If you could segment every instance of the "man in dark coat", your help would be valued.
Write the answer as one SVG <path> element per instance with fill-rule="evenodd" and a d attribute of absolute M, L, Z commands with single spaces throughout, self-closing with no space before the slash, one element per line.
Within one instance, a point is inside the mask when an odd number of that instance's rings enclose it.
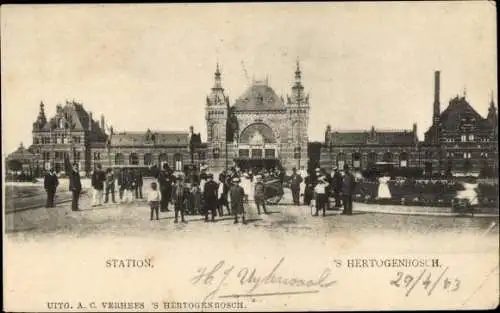
<path fill-rule="evenodd" d="M 311 175 L 310 175 L 306 177 L 304 183 L 305 183 L 304 198 L 303 200 L 305 205 L 310 205 L 313 198 L 314 192 L 314 183 L 313 179 Z"/>
<path fill-rule="evenodd" d="M 352 197 L 354 190 L 355 184 L 356 184 L 354 175 L 350 172 L 349 168 L 346 164 L 344 167 L 345 174 L 343 178 L 342 191 L 343 202 L 344 208 L 342 214 L 351 215 L 352 215 Z"/>
<path fill-rule="evenodd" d="M 262 206 L 264 213 L 264 214 L 268 214 L 265 203 L 266 202 L 265 191 L 265 185 L 262 181 L 262 177 L 258 174 L 255 178 L 256 182 L 254 188 L 254 200 L 257 207 L 258 212 L 259 216 L 261 214 L 260 207 Z"/>
<path fill-rule="evenodd" d="M 143 199 L 143 191 L 142 193 L 143 185 L 143 177 L 142 173 L 140 169 L 137 169 L 135 175 L 135 179 L 136 183 L 135 188 L 135 198 L 138 199 Z"/>
<path fill-rule="evenodd" d="M 160 211 L 162 212 L 166 212 L 171 211 L 168 209 L 168 205 L 171 199 L 172 191 L 172 187 L 173 181 L 172 176 L 168 168 L 168 165 L 165 163 L 163 167 L 158 176 L 158 180 L 160 187 L 161 198 L 160 205 Z"/>
<path fill-rule="evenodd" d="M 102 203 L 103 191 L 104 187 L 104 183 L 106 179 L 106 175 L 105 174 L 102 170 L 101 164 L 97 164 L 93 173 L 92 174 L 91 179 L 91 183 L 93 190 L 93 201 L 92 206 L 100 206 Z"/>
<path fill-rule="evenodd" d="M 343 179 L 338 168 L 335 168 L 332 182 L 333 196 L 335 200 L 335 208 L 339 208 L 342 206 L 341 201 L 341 194 L 343 183 Z"/>
<path fill-rule="evenodd" d="M 57 175 L 52 167 L 44 177 L 44 187 L 47 194 L 47 197 L 46 208 L 55 207 L 55 205 L 54 200 L 57 187 L 59 183 Z"/>
<path fill-rule="evenodd" d="M 230 197 L 229 196 L 230 201 L 231 209 L 234 215 L 234 224 L 238 223 L 238 214 L 242 215 L 242 223 L 246 225 L 244 206 L 244 200 L 245 196 L 244 189 L 239 185 L 240 179 L 237 177 L 233 178 L 233 183 L 230 189 L 229 193 Z"/>
<path fill-rule="evenodd" d="M 73 211 L 77 211 L 79 210 L 78 203 L 82 187 L 81 182 L 79 171 L 77 162 L 73 166 L 72 170 L 69 175 L 69 188 L 72 193 L 72 209 Z"/>
<path fill-rule="evenodd" d="M 113 203 L 116 203 L 115 196 L 115 177 L 112 169 L 108 168 L 106 171 L 106 180 L 105 185 L 106 183 L 105 190 L 105 199 L 104 203 L 108 203 L 109 199 L 109 195 L 111 192 L 111 198 Z"/>
<path fill-rule="evenodd" d="M 186 223 L 184 217 L 184 213 L 187 202 L 190 195 L 189 191 L 184 185 L 181 177 L 178 177 L 174 186 L 172 190 L 172 194 L 171 198 L 174 205 L 175 212 L 175 216 L 174 223 L 178 223 L 178 215 L 180 211 L 181 217 L 181 222 Z"/>
<path fill-rule="evenodd" d="M 128 176 L 127 169 L 123 168 L 122 168 L 118 176 L 119 194 L 120 203 L 122 201 L 123 201 L 124 192 L 127 188 L 128 182 Z"/>
<path fill-rule="evenodd" d="M 212 215 L 211 221 L 215 220 L 216 211 L 218 203 L 218 191 L 219 185 L 213 179 L 213 174 L 207 174 L 207 181 L 204 186 L 203 194 L 204 204 L 205 222 L 209 222 L 208 216 L 210 211 Z"/>
<path fill-rule="evenodd" d="M 292 193 L 293 201 L 294 205 L 300 205 L 300 185 L 302 182 L 302 177 L 297 172 L 296 168 L 293 168 L 292 171 L 293 172 L 290 178 L 290 186 Z"/>

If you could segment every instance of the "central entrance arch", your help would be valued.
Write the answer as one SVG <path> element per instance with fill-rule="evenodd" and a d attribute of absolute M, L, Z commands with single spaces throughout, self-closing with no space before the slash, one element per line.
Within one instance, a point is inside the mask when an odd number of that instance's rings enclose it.
<path fill-rule="evenodd" d="M 280 166 L 280 163 L 278 157 L 278 145 L 276 137 L 272 128 L 266 124 L 259 122 L 247 126 L 241 133 L 239 137 L 238 148 L 238 154 L 234 162 L 242 169 L 268 169 Z"/>

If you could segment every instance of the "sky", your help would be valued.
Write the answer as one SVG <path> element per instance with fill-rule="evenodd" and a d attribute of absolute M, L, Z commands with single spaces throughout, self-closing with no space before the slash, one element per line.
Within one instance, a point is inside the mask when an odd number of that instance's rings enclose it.
<path fill-rule="evenodd" d="M 453 96 L 466 94 L 466 98 L 481 115 L 486 116 L 492 93 L 497 104 L 496 18 L 494 3 L 476 1 L 471 2 L 312 3 L 159 5 L 112 4 L 108 5 L 15 5 L 1 6 L 2 114 L 2 143 L 4 156 L 17 148 L 22 141 L 26 147 L 32 143 L 31 130 L 38 114 L 40 101 L 44 101 L 47 117 L 54 116 L 57 103 L 64 104 L 66 100 L 77 100 L 98 119 L 101 114 L 116 131 L 135 131 L 158 130 L 187 131 L 190 125 L 206 139 L 205 100 L 213 84 L 216 62 L 220 63 L 223 86 L 232 102 L 250 86 L 252 79 L 269 79 L 269 85 L 280 95 L 290 94 L 297 58 L 302 66 L 304 88 L 310 95 L 309 141 L 322 141 L 327 123 L 334 129 L 368 129 L 373 125 L 378 129 L 411 129 L 413 123 L 417 123 L 420 140 L 432 119 L 434 71 L 441 70 L 441 110 Z"/>

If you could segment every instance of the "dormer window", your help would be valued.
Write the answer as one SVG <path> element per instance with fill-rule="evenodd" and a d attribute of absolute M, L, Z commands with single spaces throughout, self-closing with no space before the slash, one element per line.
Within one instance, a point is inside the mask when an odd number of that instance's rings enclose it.
<path fill-rule="evenodd" d="M 466 142 L 467 140 L 467 136 L 464 134 L 461 135 L 461 140 L 462 142 Z"/>
<path fill-rule="evenodd" d="M 469 141 L 474 141 L 474 135 L 470 134 L 472 135 L 469 135 L 469 139 L 468 137 Z"/>

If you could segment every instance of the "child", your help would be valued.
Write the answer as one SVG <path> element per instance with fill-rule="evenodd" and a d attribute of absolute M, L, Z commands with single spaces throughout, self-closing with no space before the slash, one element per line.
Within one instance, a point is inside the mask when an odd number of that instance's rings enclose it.
<path fill-rule="evenodd" d="M 318 183 L 315 187 L 314 190 L 316 194 L 316 213 L 313 215 L 318 217 L 318 213 L 321 209 L 323 213 L 323 216 L 325 216 L 325 211 L 328 199 L 326 193 L 326 189 L 328 185 L 324 176 L 322 176 L 318 179 Z"/>
<path fill-rule="evenodd" d="M 149 201 L 151 211 L 150 216 L 150 220 L 154 220 L 153 219 L 154 212 L 156 215 L 156 220 L 159 220 L 159 206 L 161 199 L 161 194 L 157 188 L 157 183 L 152 181 L 151 185 L 151 189 L 148 194 L 148 203 Z"/>

